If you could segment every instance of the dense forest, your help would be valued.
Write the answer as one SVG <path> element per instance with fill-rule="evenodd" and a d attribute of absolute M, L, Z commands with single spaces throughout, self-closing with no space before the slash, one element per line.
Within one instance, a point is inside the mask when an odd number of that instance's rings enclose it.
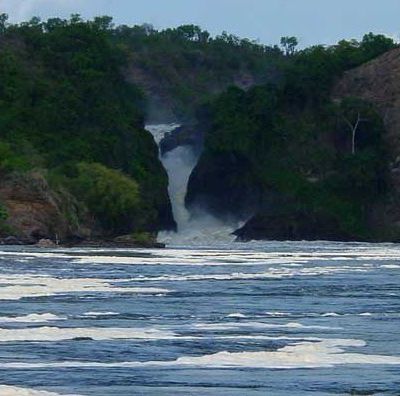
<path fill-rule="evenodd" d="M 342 41 L 331 47 L 317 46 L 296 52 L 292 50 L 286 52 L 292 59 L 283 66 L 283 77 L 275 83 L 254 87 L 246 92 L 238 88 L 231 88 L 205 105 L 198 114 L 199 127 L 205 131 L 204 149 L 199 162 L 190 179 L 187 203 L 193 208 L 204 207 L 218 217 L 240 216 L 244 220 L 254 215 L 245 227 L 236 233 L 243 239 L 299 239 L 382 240 L 396 238 L 398 230 L 383 224 L 383 211 L 390 198 L 391 182 L 388 173 L 391 157 L 384 138 L 385 130 L 381 115 L 370 102 L 354 97 L 335 100 L 331 97 L 333 83 L 347 70 L 360 65 L 396 47 L 392 40 L 380 35 L 366 34 L 362 41 Z"/>
<path fill-rule="evenodd" d="M 380 116 L 372 104 L 354 97 L 338 101 L 331 98 L 332 85 L 344 71 L 364 63 L 397 46 L 392 40 L 382 35 L 367 34 L 362 41 L 342 41 L 332 47 L 318 46 L 298 51 L 296 37 L 283 37 L 279 46 L 267 46 L 225 33 L 214 37 L 197 26 L 189 25 L 158 31 L 151 26 L 114 26 L 110 17 L 100 17 L 86 21 L 76 14 L 67 20 L 56 18 L 45 21 L 35 18 L 26 23 L 10 24 L 3 13 L 0 22 L 0 236 L 21 235 L 31 241 L 56 235 L 66 239 L 134 234 L 140 240 L 144 234 L 175 227 L 167 191 L 167 176 L 158 158 L 158 150 L 151 136 L 144 128 L 145 120 L 183 121 L 193 124 L 204 134 L 204 150 L 189 183 L 188 206 L 203 205 L 221 217 L 234 215 L 244 218 L 255 214 L 253 221 L 280 223 L 275 229 L 261 230 L 261 237 L 313 237 L 364 239 L 374 238 L 377 230 L 370 228 L 370 213 L 386 200 L 391 187 L 388 172 L 389 155 L 383 138 L 384 127 Z M 311 229 L 301 230 L 307 222 Z"/>
<path fill-rule="evenodd" d="M 86 22 L 77 14 L 66 20 L 57 18 L 41 21 L 38 17 L 19 24 L 9 24 L 4 13 L 0 18 L 0 169 L 2 180 L 0 187 L 0 221 L 3 235 L 20 233 L 22 227 L 29 238 L 52 237 L 57 234 L 64 238 L 86 236 L 91 234 L 108 235 L 149 232 L 175 228 L 167 191 L 167 177 L 158 159 L 158 152 L 151 136 L 144 128 L 151 99 L 146 93 L 146 81 L 150 80 L 167 92 L 173 102 L 171 114 L 187 117 L 194 111 L 194 98 L 199 101 L 216 89 L 220 90 L 234 82 L 234 77 L 238 72 L 258 74 L 263 79 L 269 72 L 268 64 L 273 64 L 282 54 L 278 48 L 270 48 L 225 34 L 214 38 L 196 26 L 184 26 L 159 32 L 148 26 L 114 26 L 110 17 L 99 17 Z M 42 219 L 42 211 L 49 211 L 47 219 Z M 181 75 L 188 75 L 189 81 Z"/>

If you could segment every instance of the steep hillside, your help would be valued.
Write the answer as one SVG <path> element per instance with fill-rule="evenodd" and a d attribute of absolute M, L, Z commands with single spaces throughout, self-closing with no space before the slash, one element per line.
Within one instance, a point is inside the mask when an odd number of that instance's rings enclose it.
<path fill-rule="evenodd" d="M 352 91 L 350 82 L 347 98 L 332 100 L 332 90 L 345 71 L 355 66 L 366 63 L 363 67 L 370 67 L 368 61 L 396 46 L 390 39 L 369 34 L 360 42 L 341 42 L 335 47 L 312 47 L 296 54 L 287 68 L 280 84 L 261 86 L 245 92 L 238 89 L 230 89 L 209 104 L 205 124 L 201 118 L 199 128 L 205 129 L 204 150 L 190 180 L 186 204 L 191 208 L 201 207 L 222 218 L 236 217 L 250 221 L 236 234 L 242 239 L 323 239 L 346 240 L 398 240 L 399 229 L 390 212 L 393 207 L 394 194 L 390 176 L 393 151 L 388 146 L 389 141 L 383 120 L 384 115 L 369 98 Z"/>
<path fill-rule="evenodd" d="M 0 17 L 0 171 L 3 177 L 0 183 L 0 236 L 16 235 L 25 240 L 33 241 L 42 237 L 67 239 L 108 236 L 136 232 L 173 229 L 175 225 L 167 192 L 167 176 L 158 158 L 158 151 L 151 136 L 144 128 L 144 120 L 150 122 L 193 119 L 196 107 L 208 97 L 233 84 L 246 89 L 257 83 L 279 79 L 281 65 L 287 61 L 278 47 L 268 47 L 224 33 L 213 39 L 208 32 L 192 25 L 158 31 L 149 26 L 114 26 L 110 17 L 98 17 L 86 22 L 75 14 L 68 20 L 53 18 L 43 22 L 38 18 L 16 25 L 9 24 L 5 15 Z"/>
<path fill-rule="evenodd" d="M 11 26 L 3 14 L 0 18 L 0 220 L 0 238 L 14 235 L 31 242 L 43 237 L 68 239 L 97 237 L 110 238 L 124 234 L 146 235 L 162 229 L 174 229 L 175 225 L 167 192 L 168 178 L 158 158 L 158 150 L 151 135 L 144 129 L 144 123 L 178 121 L 185 124 L 161 143 L 163 153 L 185 143 L 194 146 L 201 159 L 191 176 L 186 202 L 192 209 L 202 206 L 219 218 L 251 218 L 238 234 L 241 239 L 262 238 L 296 239 L 393 240 L 398 238 L 397 213 L 396 177 L 399 160 L 397 67 L 398 49 L 376 58 L 397 45 L 382 35 L 367 34 L 361 42 L 343 41 L 332 47 L 315 46 L 296 53 L 295 47 L 269 47 L 225 33 L 215 37 L 193 24 L 159 31 L 149 26 L 114 26 L 110 17 L 99 17 L 87 22 L 75 14 L 68 20 L 54 18 L 44 22 L 37 19 Z M 293 37 L 282 43 L 297 42 Z"/>
<path fill-rule="evenodd" d="M 369 62 L 346 72 L 342 78 L 338 81 L 334 88 L 332 95 L 334 99 L 339 100 L 348 97 L 359 97 L 373 104 L 379 112 L 383 120 L 386 130 L 385 139 L 389 148 L 394 161 L 391 165 L 391 173 L 396 187 L 400 192 L 400 49 L 396 48 Z"/>
<path fill-rule="evenodd" d="M 3 25 L 0 30 L 0 170 L 2 177 L 0 184 L 0 204 L 3 212 L 0 221 L 0 236 L 15 235 L 32 240 L 45 237 L 54 239 L 55 234 L 64 239 L 98 236 L 110 236 L 134 232 L 155 231 L 174 226 L 167 190 L 167 176 L 158 158 L 158 150 L 151 136 L 144 128 L 144 97 L 137 87 L 126 82 L 122 73 L 128 63 L 127 54 L 113 42 L 112 37 L 99 20 L 86 22 L 74 16 L 70 21 L 52 20 L 42 23 L 36 19 L 20 25 Z"/>

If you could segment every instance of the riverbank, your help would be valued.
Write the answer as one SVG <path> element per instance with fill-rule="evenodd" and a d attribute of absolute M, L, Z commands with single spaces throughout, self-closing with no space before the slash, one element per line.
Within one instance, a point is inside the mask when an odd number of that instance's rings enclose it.
<path fill-rule="evenodd" d="M 77 240 L 59 241 L 54 241 L 50 239 L 46 239 L 34 240 L 29 238 L 10 236 L 4 238 L 0 238 L 0 246 L 32 246 L 40 248 L 58 248 L 56 247 L 69 248 L 77 247 L 84 248 L 165 248 L 165 244 L 157 242 L 156 237 L 157 236 L 144 233 L 140 235 L 126 235 L 113 238 L 75 239 Z"/>

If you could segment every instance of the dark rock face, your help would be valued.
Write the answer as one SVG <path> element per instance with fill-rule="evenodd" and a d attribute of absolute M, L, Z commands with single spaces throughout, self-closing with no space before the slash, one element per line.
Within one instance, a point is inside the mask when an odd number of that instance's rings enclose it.
<path fill-rule="evenodd" d="M 230 153 L 226 155 L 212 156 L 203 155 L 190 177 L 188 187 L 188 192 L 186 198 L 186 205 L 190 208 L 195 211 L 196 207 L 200 207 L 209 212 L 218 218 L 230 218 L 245 219 L 256 210 L 259 205 L 261 198 L 261 188 L 257 184 L 253 175 L 247 173 L 247 159 Z"/>
<path fill-rule="evenodd" d="M 324 213 L 311 212 L 298 208 L 295 201 L 280 193 L 270 191 L 264 195 L 262 204 L 257 212 L 248 220 L 244 226 L 234 232 L 238 241 L 263 240 L 325 240 L 350 241 L 354 239 L 351 236 L 340 230 L 340 227 L 336 220 Z"/>
<path fill-rule="evenodd" d="M 0 245 L 8 245 L 12 246 L 21 245 L 31 245 L 35 244 L 36 240 L 32 238 L 10 236 L 7 237 L 1 238 L 0 239 Z"/>
<path fill-rule="evenodd" d="M 57 193 L 50 188 L 44 176 L 38 172 L 32 172 L 24 175 L 16 175 L 5 177 L 2 181 L 0 188 L 0 198 L 7 209 L 8 213 L 7 225 L 9 229 L 9 235 L 3 235 L 2 244 L 33 244 L 42 239 L 48 239 L 53 240 L 57 239 L 66 240 L 70 238 L 86 238 L 94 231 L 94 227 L 89 218 L 81 214 L 82 224 L 73 220 L 78 218 L 76 199 L 65 191 Z"/>
<path fill-rule="evenodd" d="M 157 242 L 156 234 L 145 233 L 142 235 L 124 235 L 116 237 L 111 239 L 105 238 L 98 238 L 79 241 L 72 241 L 65 246 L 69 247 L 73 247 L 77 246 L 80 247 L 103 248 L 165 248 L 165 244 Z"/>
<path fill-rule="evenodd" d="M 320 240 L 343 241 L 351 241 L 355 239 L 345 233 L 341 233 L 335 221 L 325 216 L 316 217 L 306 213 L 299 212 L 287 214 L 281 213 L 259 213 L 251 218 L 245 225 L 234 233 L 239 241 L 264 240 Z"/>
<path fill-rule="evenodd" d="M 147 227 L 147 231 L 156 232 L 162 230 L 172 231 L 176 231 L 177 226 L 172 213 L 172 208 L 171 203 L 167 195 L 162 205 L 158 209 L 158 218 L 156 223 Z"/>
<path fill-rule="evenodd" d="M 161 155 L 165 155 L 167 152 L 171 151 L 180 146 L 191 146 L 192 149 L 195 155 L 200 155 L 203 145 L 204 135 L 201 129 L 193 125 L 184 125 L 177 128 L 171 132 L 165 135 L 165 137 L 161 140 L 160 145 L 160 149 Z"/>

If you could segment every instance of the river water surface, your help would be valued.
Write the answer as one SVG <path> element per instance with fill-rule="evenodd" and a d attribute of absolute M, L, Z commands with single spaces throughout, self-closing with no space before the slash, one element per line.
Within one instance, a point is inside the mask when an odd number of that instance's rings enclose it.
<path fill-rule="evenodd" d="M 46 250 L 14 248 L 0 248 L 0 395 L 48 395 L 59 394 L 96 396 L 169 395 L 400 395 L 400 246 L 392 244 L 288 243 L 268 242 L 197 248 L 184 247 L 161 250 Z"/>

